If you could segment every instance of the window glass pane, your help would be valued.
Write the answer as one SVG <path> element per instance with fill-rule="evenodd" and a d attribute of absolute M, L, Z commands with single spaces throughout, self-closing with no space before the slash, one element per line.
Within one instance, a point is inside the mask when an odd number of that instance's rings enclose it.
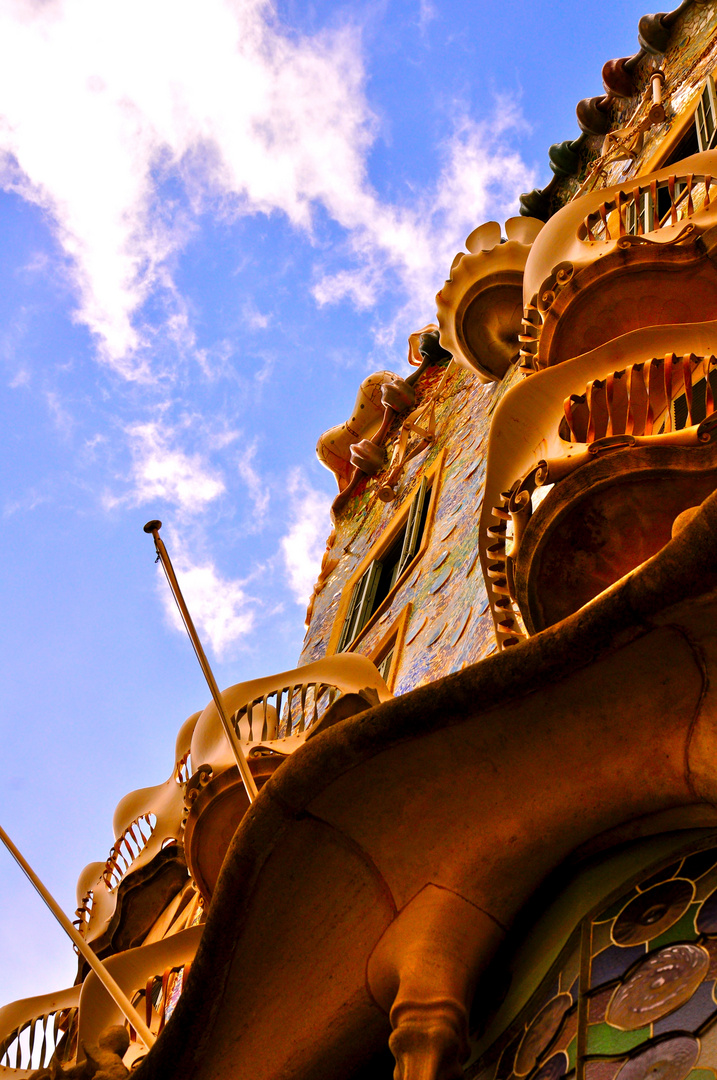
<path fill-rule="evenodd" d="M 391 646 L 389 650 L 377 665 L 377 668 L 382 678 L 387 681 L 395 649 L 395 641 Z"/>

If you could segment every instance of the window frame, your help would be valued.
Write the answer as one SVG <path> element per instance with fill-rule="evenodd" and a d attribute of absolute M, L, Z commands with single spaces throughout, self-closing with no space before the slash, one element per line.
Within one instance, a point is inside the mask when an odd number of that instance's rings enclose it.
<path fill-rule="evenodd" d="M 402 609 L 397 617 L 369 654 L 369 658 L 380 671 L 380 666 L 391 650 L 391 657 L 388 672 L 382 676 L 389 690 L 393 692 L 395 685 L 398 668 L 403 649 L 408 624 L 413 608 L 413 604 L 410 600 Z"/>
<path fill-rule="evenodd" d="M 397 592 L 428 546 L 435 516 L 445 449 L 444 447 L 429 468 L 424 471 L 410 496 L 384 529 L 381 535 L 371 547 L 344 586 L 334 620 L 326 655 L 351 651 L 389 608 Z M 353 615 L 352 606 L 365 605 L 371 589 L 370 584 L 360 599 L 353 591 L 364 576 L 390 550 L 405 528 L 407 536 L 412 510 L 416 519 L 421 520 L 415 510 L 415 500 L 423 480 L 430 486 L 425 523 L 417 548 L 401 568 L 385 597 L 358 631 L 353 630 L 353 637 L 348 637 Z M 373 570 L 373 596 L 378 580 L 378 572 Z M 399 566 L 403 558 L 403 551 L 399 559 Z M 354 625 L 359 621 L 354 618 Z"/>
<path fill-rule="evenodd" d="M 715 90 L 715 83 L 712 75 L 708 75 L 699 96 L 694 114 L 694 120 L 696 128 L 698 142 L 700 153 L 714 148 L 717 143 L 717 94 Z M 704 143 L 707 124 L 707 109 L 711 115 L 712 133 Z"/>
<path fill-rule="evenodd" d="M 705 93 L 714 93 L 712 104 L 717 105 L 717 89 L 712 75 L 708 75 L 705 81 L 685 108 L 682 116 L 655 151 L 640 168 L 639 172 L 635 174 L 636 178 L 656 171 L 685 159 L 684 155 L 672 161 L 672 156 L 686 137 L 691 127 L 697 131 L 698 149 L 688 156 L 703 152 L 699 147 L 700 140 L 699 127 L 697 121 L 697 112 Z"/>

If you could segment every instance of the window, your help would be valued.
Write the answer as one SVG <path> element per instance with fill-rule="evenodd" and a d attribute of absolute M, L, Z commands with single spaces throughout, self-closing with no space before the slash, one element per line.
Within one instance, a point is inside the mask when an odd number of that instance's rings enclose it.
<path fill-rule="evenodd" d="M 424 476 L 410 505 L 408 513 L 402 526 L 388 539 L 384 548 L 380 548 L 353 585 L 336 651 L 340 652 L 347 649 L 392 591 L 419 552 L 426 528 L 431 501 L 432 477 Z"/>
<path fill-rule="evenodd" d="M 386 683 L 388 680 L 390 671 L 395 651 L 395 640 L 381 660 L 376 664 L 378 672 Z"/>
<path fill-rule="evenodd" d="M 695 120 L 697 139 L 700 152 L 713 148 L 717 140 L 717 103 L 715 91 L 715 84 L 712 76 L 708 76 L 696 109 Z"/>
<path fill-rule="evenodd" d="M 691 423 L 695 425 L 700 423 L 707 417 L 707 380 L 703 378 L 692 386 L 692 394 Z M 683 394 L 676 398 L 672 404 L 672 418 L 673 430 L 681 430 L 687 425 L 688 417 L 687 395 Z M 717 399 L 717 371 L 713 369 L 709 374 L 709 382 L 713 401 Z"/>
<path fill-rule="evenodd" d="M 627 234 L 636 235 L 651 232 L 655 226 L 654 207 L 650 192 L 640 192 L 638 202 L 633 198 L 627 206 L 626 225 Z"/>
<path fill-rule="evenodd" d="M 409 601 L 404 607 L 385 633 L 370 652 L 369 657 L 376 667 L 387 686 L 393 692 L 400 666 L 402 652 L 408 624 L 412 611 L 413 604 Z"/>

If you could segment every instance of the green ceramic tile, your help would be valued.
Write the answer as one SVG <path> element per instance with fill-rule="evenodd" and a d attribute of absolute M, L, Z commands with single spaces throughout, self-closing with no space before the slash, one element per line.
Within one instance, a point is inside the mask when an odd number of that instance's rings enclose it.
<path fill-rule="evenodd" d="M 626 1053 L 651 1037 L 651 1027 L 647 1026 L 633 1031 L 622 1031 L 605 1022 L 588 1026 L 587 1036 L 587 1053 L 591 1055 L 596 1054 L 608 1054 L 613 1055 Z"/>
<path fill-rule="evenodd" d="M 665 932 L 649 942 L 650 951 L 654 950 L 677 941 L 687 941 L 692 940 L 697 936 L 694 921 L 698 905 L 693 903 L 679 920 Z"/>

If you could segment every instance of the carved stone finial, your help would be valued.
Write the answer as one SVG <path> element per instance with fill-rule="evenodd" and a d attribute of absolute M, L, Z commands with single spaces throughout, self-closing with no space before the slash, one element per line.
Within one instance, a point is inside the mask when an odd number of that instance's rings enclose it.
<path fill-rule="evenodd" d="M 640 18 L 638 26 L 638 40 L 641 46 L 649 53 L 653 55 L 659 55 L 664 53 L 668 47 L 671 33 L 670 27 L 664 24 L 666 13 L 657 13 L 655 14 L 646 14 Z"/>
<path fill-rule="evenodd" d="M 608 60 L 603 67 L 602 72 L 603 84 L 607 92 L 617 97 L 626 98 L 633 97 L 637 93 L 637 89 L 631 70 L 625 66 L 631 58 L 627 56 L 622 58 Z"/>
<path fill-rule="evenodd" d="M 576 116 L 581 130 L 591 135 L 606 135 L 610 130 L 612 125 L 610 116 L 607 110 L 609 99 L 605 96 L 597 96 L 591 98 L 581 99 L 576 108 Z"/>

